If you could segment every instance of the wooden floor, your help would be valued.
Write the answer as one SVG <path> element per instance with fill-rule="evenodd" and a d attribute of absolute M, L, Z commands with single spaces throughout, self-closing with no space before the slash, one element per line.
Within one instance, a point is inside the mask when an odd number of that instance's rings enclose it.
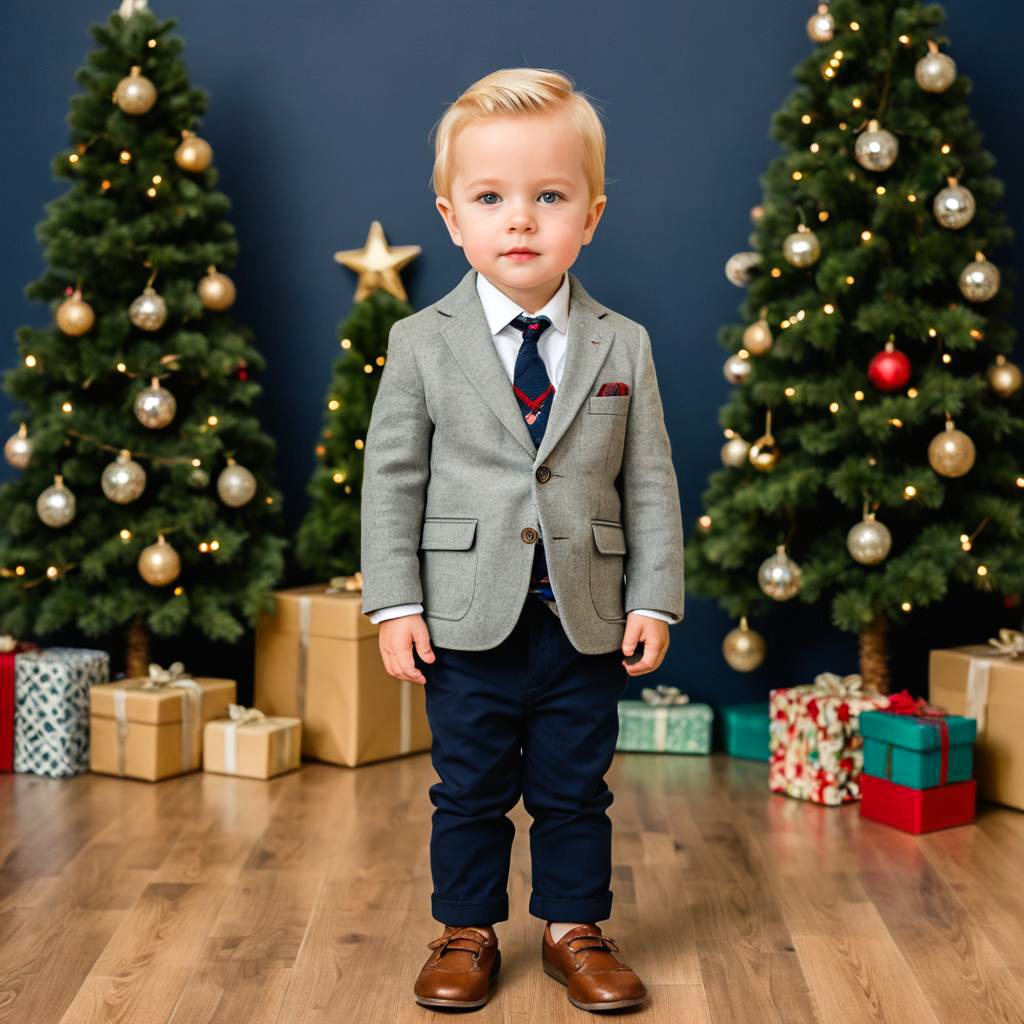
<path fill-rule="evenodd" d="M 0 1021 L 27 1024 L 116 1021 L 143 1024 L 369 1024 L 452 1019 L 414 1003 L 411 985 L 440 927 L 429 914 L 429 785 L 436 779 L 426 753 L 352 770 L 314 763 L 267 783 L 199 773 L 154 785 L 88 774 L 63 782 L 25 775 L 0 776 Z M 856 806 L 828 810 L 767 792 L 767 765 L 726 758 L 618 754 L 608 780 L 614 794 L 614 916 L 601 924 L 651 991 L 650 1001 L 639 1009 L 603 1015 L 672 1024 L 890 1022 L 894 1024 L 1024 1022 L 1024 813 L 983 805 L 975 825 L 915 837 L 859 819 Z M 473 1019 L 528 1024 L 601 1019 L 568 1005 L 565 988 L 544 974 L 538 963 L 541 922 L 529 916 L 529 818 L 519 804 L 511 883 L 512 918 L 496 927 L 505 960 L 494 996 Z"/>

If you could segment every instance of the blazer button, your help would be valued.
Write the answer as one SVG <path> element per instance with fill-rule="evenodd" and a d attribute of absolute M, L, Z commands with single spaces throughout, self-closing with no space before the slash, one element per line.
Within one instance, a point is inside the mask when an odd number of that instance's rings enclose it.
<path fill-rule="evenodd" d="M 532 528 L 528 527 L 521 530 L 521 537 L 524 542 L 529 543 L 534 543 L 538 537 L 537 532 Z"/>
<path fill-rule="evenodd" d="M 550 479 L 551 475 L 550 469 L 546 465 L 542 465 L 537 470 L 535 475 L 539 482 L 544 483 Z"/>

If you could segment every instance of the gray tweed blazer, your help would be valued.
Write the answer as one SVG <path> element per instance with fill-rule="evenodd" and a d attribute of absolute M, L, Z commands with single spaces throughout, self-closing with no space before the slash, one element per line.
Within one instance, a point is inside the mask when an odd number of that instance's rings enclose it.
<path fill-rule="evenodd" d="M 433 645 L 477 651 L 497 646 L 512 632 L 525 602 L 537 539 L 543 538 L 551 582 L 565 634 L 578 651 L 594 654 L 613 651 L 622 644 L 626 610 L 646 608 L 684 614 L 683 537 L 679 496 L 648 333 L 643 326 L 597 303 L 571 272 L 566 362 L 540 448 L 535 447 L 491 337 L 471 268 L 454 288 L 437 302 L 394 324 L 365 442 L 361 510 L 362 613 L 401 603 L 421 602 Z M 630 394 L 597 397 L 601 383 L 626 381 Z"/>

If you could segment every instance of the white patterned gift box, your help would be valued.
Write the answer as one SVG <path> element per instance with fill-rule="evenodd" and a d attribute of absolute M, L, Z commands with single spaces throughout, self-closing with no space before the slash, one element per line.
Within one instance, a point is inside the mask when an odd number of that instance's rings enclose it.
<path fill-rule="evenodd" d="M 109 654 L 100 650 L 63 647 L 53 647 L 44 650 L 20 653 L 15 661 L 16 697 L 14 743 L 14 771 L 54 777 L 65 777 L 80 774 L 89 768 L 89 688 L 94 684 L 106 682 L 109 678 Z"/>
<path fill-rule="evenodd" d="M 627 751 L 689 754 L 710 754 L 713 712 L 708 704 L 691 703 L 688 696 L 680 692 L 676 687 L 660 685 L 655 688 L 646 687 L 641 690 L 642 700 L 622 700 L 618 701 L 619 729 L 616 750 Z"/>

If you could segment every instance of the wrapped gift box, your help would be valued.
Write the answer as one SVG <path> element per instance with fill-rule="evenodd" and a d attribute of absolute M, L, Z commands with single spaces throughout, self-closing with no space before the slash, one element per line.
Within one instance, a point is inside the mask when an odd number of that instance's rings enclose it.
<path fill-rule="evenodd" d="M 1000 629 L 998 638 L 991 638 L 988 643 L 932 650 L 929 655 L 929 702 L 977 721 L 977 735 L 974 756 L 974 770 L 979 796 L 1024 810 L 1024 636 L 1016 630 Z"/>
<path fill-rule="evenodd" d="M 21 654 L 30 651 L 38 650 L 38 645 L 26 642 L 20 642 L 10 635 L 0 635 L 0 773 L 10 773 L 14 771 L 14 729 L 16 701 L 16 658 Z"/>
<path fill-rule="evenodd" d="M 154 665 L 150 667 L 150 675 L 92 687 L 90 693 L 90 769 L 94 772 L 154 781 L 198 770 L 202 763 L 203 726 L 207 720 L 227 717 L 229 705 L 236 700 L 236 682 L 232 679 L 188 677 L 180 663 L 176 663 L 166 670 Z"/>
<path fill-rule="evenodd" d="M 726 751 L 730 756 L 768 762 L 770 758 L 770 706 L 768 701 L 721 706 L 720 712 L 723 722 L 723 738 Z"/>
<path fill-rule="evenodd" d="M 922 718 L 906 714 L 897 714 L 887 711 L 864 711 L 860 717 L 860 728 L 864 743 L 864 774 L 887 780 L 904 787 L 923 789 L 965 781 L 972 777 L 973 747 L 976 731 L 976 720 L 956 715 L 947 715 Z"/>
<path fill-rule="evenodd" d="M 618 701 L 619 732 L 615 750 L 624 751 L 693 754 L 710 754 L 713 712 L 708 704 L 690 703 L 687 696 L 674 687 L 660 685 L 655 688 L 643 687 L 641 700 L 622 700 Z"/>
<path fill-rule="evenodd" d="M 63 647 L 52 648 L 16 654 L 15 667 L 16 701 L 14 731 L 14 770 L 53 777 L 74 776 L 87 770 L 89 755 L 89 687 L 109 679 L 109 657 L 106 651 Z"/>
<path fill-rule="evenodd" d="M 864 774 L 862 781 L 861 816 L 914 834 L 971 823 L 975 818 L 976 784 L 974 779 L 923 789 L 902 786 L 884 779 Z"/>
<path fill-rule="evenodd" d="M 209 721 L 204 726 L 203 759 L 204 771 L 241 776 L 265 780 L 300 767 L 301 743 L 301 720 L 293 717 L 267 717 L 259 709 L 230 704 L 228 718 Z"/>
<path fill-rule="evenodd" d="M 862 678 L 856 674 L 842 677 L 826 672 L 818 675 L 812 684 L 772 690 L 770 694 L 770 760 L 769 783 L 771 791 L 829 806 L 836 806 L 860 799 L 860 785 L 863 766 L 863 747 L 859 727 L 860 712 L 887 707 L 890 699 L 885 695 L 862 688 Z"/>
<path fill-rule="evenodd" d="M 302 755 L 348 767 L 430 749 L 432 738 L 426 715 L 424 686 L 388 675 L 379 652 L 378 627 L 362 614 L 360 591 L 334 591 L 323 584 L 275 592 L 275 613 L 261 619 L 256 628 L 254 703 L 269 715 L 297 717 L 302 721 Z"/>

